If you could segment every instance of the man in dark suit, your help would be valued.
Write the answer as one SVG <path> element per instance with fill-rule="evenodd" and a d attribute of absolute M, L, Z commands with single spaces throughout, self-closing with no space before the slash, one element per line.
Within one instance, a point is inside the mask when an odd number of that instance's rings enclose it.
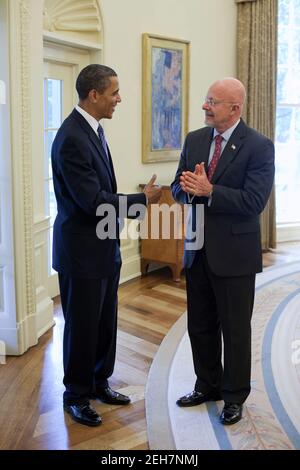
<path fill-rule="evenodd" d="M 53 241 L 53 268 L 58 271 L 62 306 L 65 320 L 63 352 L 64 368 L 64 408 L 76 422 L 92 426 L 101 425 L 101 418 L 90 405 L 89 398 L 97 398 L 109 404 L 126 405 L 131 401 L 128 397 L 109 388 L 108 380 L 114 369 L 116 346 L 117 314 L 117 293 L 121 263 L 118 232 L 118 218 L 121 204 L 126 204 L 127 211 L 134 204 L 144 205 L 158 201 L 161 190 L 154 185 L 155 174 L 145 187 L 144 192 L 124 196 L 117 193 L 117 188 L 112 159 L 99 121 L 104 118 L 111 119 L 117 105 L 121 101 L 117 74 L 111 68 L 101 65 L 93 64 L 84 68 L 77 77 L 76 86 L 79 98 L 79 104 L 65 120 L 58 131 L 53 143 L 52 150 L 53 179 L 58 211 L 54 226 Z M 107 217 L 107 238 L 99 229 L 99 224 L 105 220 L 104 212 L 101 217 L 95 214 L 104 207 L 110 209 L 110 219 Z"/>
<path fill-rule="evenodd" d="M 191 343 L 196 380 L 195 390 L 176 401 L 179 406 L 193 406 L 212 400 L 224 399 L 225 404 L 219 420 L 224 424 L 233 424 L 241 419 L 243 404 L 250 392 L 251 352 L 251 319 L 253 307 L 256 272 L 262 271 L 262 256 L 259 217 L 268 200 L 274 179 L 274 147 L 271 141 L 246 125 L 241 118 L 242 109 L 245 98 L 245 89 L 241 82 L 233 78 L 226 78 L 216 82 L 210 87 L 203 105 L 207 127 L 189 133 L 186 138 L 176 176 L 172 186 L 173 197 L 180 203 L 191 203 L 193 231 L 195 235 L 204 224 L 204 242 L 202 247 L 186 241 L 185 258 L 188 310 L 188 330 Z M 221 336 L 224 344 L 224 368 L 221 359 L 222 345 Z M 204 212 L 196 211 L 197 205 L 204 205 Z M 205 221 L 198 221 L 202 212 Z"/>

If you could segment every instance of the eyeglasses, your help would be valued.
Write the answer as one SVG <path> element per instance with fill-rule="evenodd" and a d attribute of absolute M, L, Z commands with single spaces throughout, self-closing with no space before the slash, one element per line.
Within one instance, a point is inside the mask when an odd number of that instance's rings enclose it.
<path fill-rule="evenodd" d="M 219 101 L 215 100 L 212 98 L 207 98 L 207 96 L 204 100 L 204 104 L 206 104 L 210 106 L 211 107 L 213 107 L 219 104 L 235 104 L 234 102 L 224 101 Z"/>

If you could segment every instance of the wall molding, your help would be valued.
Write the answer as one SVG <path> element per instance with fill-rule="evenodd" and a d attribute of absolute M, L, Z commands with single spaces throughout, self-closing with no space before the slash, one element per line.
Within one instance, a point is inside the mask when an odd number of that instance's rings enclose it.
<path fill-rule="evenodd" d="M 9 16 L 10 44 L 9 48 L 10 56 L 10 88 L 13 92 L 10 97 L 11 109 L 11 126 L 14 131 L 11 136 L 13 176 L 14 231 L 15 263 L 16 268 L 15 272 L 17 305 L 17 325 L 29 324 L 33 325 L 36 311 L 35 296 L 33 241 L 33 197 L 32 174 L 31 121 L 31 98 L 30 79 L 31 72 L 30 63 L 30 24 L 32 20 L 32 14 L 29 0 L 9 1 Z M 27 327 L 19 329 L 19 340 L 14 353 L 20 354 L 37 342 L 37 338 L 34 327 L 30 332 Z"/>
<path fill-rule="evenodd" d="M 79 0 L 75 1 L 65 0 L 44 0 L 43 19 L 44 29 L 51 31 L 85 31 L 100 32 L 102 28 L 96 1 L 94 0 Z"/>
<path fill-rule="evenodd" d="M 65 44 L 69 44 L 75 41 L 80 48 L 84 43 L 88 44 L 92 47 L 102 44 L 103 38 L 102 18 L 99 5 L 97 0 L 44 0 L 43 7 L 43 20 L 44 34 L 49 40 L 56 38 L 55 42 L 60 41 Z"/>
<path fill-rule="evenodd" d="M 65 46 L 75 47 L 77 48 L 89 50 L 101 51 L 102 49 L 102 44 L 100 43 L 95 43 L 90 41 L 86 41 L 80 40 L 73 38 L 67 38 L 64 36 L 60 34 L 55 32 L 55 33 L 47 31 L 44 31 L 43 34 L 44 41 L 46 41 L 50 43 L 59 44 Z"/>
<path fill-rule="evenodd" d="M 34 224 L 34 234 L 36 235 L 40 233 L 44 232 L 48 230 L 50 226 L 50 216 L 46 215 L 40 215 L 39 217 L 35 219 Z"/>
<path fill-rule="evenodd" d="M 29 37 L 31 14 L 28 0 L 19 1 L 20 11 L 21 39 L 20 43 L 21 67 L 21 118 L 22 122 L 21 135 L 22 169 L 22 184 L 24 192 L 23 195 L 24 226 L 25 230 L 25 261 L 26 283 L 26 288 L 27 310 L 28 314 L 33 314 L 35 310 L 34 277 L 33 248 L 33 231 L 32 222 L 33 218 L 32 175 L 32 162 L 31 158 L 32 152 L 30 135 L 31 137 L 31 105 L 31 95 L 29 86 L 30 80 L 30 42 Z"/>

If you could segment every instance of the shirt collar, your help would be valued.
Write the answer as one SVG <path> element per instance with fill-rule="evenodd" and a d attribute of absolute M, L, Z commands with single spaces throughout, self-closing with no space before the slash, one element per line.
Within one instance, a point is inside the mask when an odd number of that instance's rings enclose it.
<path fill-rule="evenodd" d="M 88 113 L 82 108 L 78 105 L 76 105 L 75 109 L 82 115 L 92 128 L 97 135 L 98 135 L 97 129 L 98 131 L 99 122 L 92 116 Z"/>
<path fill-rule="evenodd" d="M 233 126 L 228 129 L 223 133 L 221 135 L 226 142 L 229 140 L 233 132 L 240 122 L 240 118 Z M 219 134 L 215 128 L 213 134 L 213 139 Z"/>

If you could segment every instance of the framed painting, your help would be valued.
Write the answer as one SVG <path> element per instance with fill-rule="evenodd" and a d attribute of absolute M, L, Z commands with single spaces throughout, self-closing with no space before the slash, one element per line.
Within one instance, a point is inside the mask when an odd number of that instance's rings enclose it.
<path fill-rule="evenodd" d="M 143 61 L 142 96 L 143 111 L 142 116 L 142 159 L 143 163 L 178 161 L 184 138 L 188 129 L 188 98 L 189 76 L 189 41 L 174 39 L 144 33 L 143 38 L 143 46 L 142 57 Z"/>

